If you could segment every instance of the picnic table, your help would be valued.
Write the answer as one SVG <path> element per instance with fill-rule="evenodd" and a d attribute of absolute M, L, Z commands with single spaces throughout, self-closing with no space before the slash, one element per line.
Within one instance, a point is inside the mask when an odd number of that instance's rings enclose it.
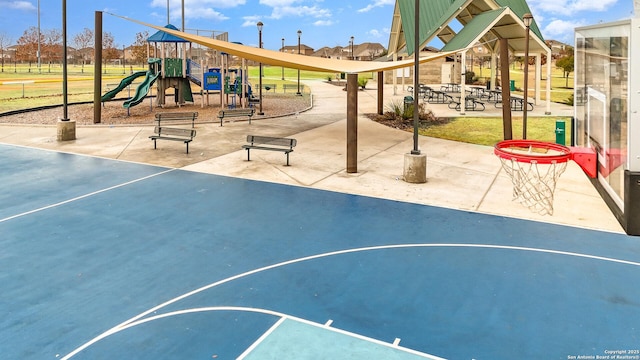
<path fill-rule="evenodd" d="M 521 97 L 514 96 L 510 96 L 510 106 L 512 111 L 523 111 L 523 109 L 525 105 L 525 99 Z M 534 107 L 533 103 L 531 102 L 526 102 L 527 109 L 528 111 L 532 111 Z M 495 106 L 498 108 L 502 108 L 502 103 L 500 102 L 496 102 Z"/>
<path fill-rule="evenodd" d="M 485 107 L 484 102 L 480 101 L 479 97 L 471 95 L 467 95 L 464 99 L 465 99 L 465 111 L 484 111 Z M 449 109 L 454 109 L 460 112 L 461 106 L 461 97 L 457 96 L 454 101 L 453 97 L 451 101 L 448 105 Z"/>
<path fill-rule="evenodd" d="M 430 95 L 427 100 L 429 103 L 440 104 L 447 104 L 451 102 L 452 98 L 453 97 L 449 96 L 446 92 L 436 90 L 432 90 Z"/>
<path fill-rule="evenodd" d="M 447 83 L 443 85 L 442 85 L 440 90 L 444 92 L 460 92 L 460 84 L 452 83 Z"/>
<path fill-rule="evenodd" d="M 470 87 L 468 87 L 467 90 L 472 96 L 475 96 L 479 98 L 483 96 L 485 92 L 485 88 L 484 87 L 472 86 Z"/>

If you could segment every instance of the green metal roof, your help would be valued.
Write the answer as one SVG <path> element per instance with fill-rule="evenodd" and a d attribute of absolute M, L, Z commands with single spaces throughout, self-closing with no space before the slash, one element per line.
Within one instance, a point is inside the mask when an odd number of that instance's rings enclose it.
<path fill-rule="evenodd" d="M 473 45 L 474 41 L 477 41 L 478 37 L 483 35 L 495 20 L 505 12 L 505 8 L 499 9 L 482 13 L 476 16 L 451 40 L 440 50 L 445 51 L 463 49 Z"/>
<path fill-rule="evenodd" d="M 468 42 L 478 38 L 477 34 L 484 34 L 492 29 L 487 28 L 502 14 L 505 8 L 509 8 L 513 15 L 521 19 L 525 13 L 530 13 L 530 9 L 525 0 L 418 0 L 420 4 L 420 28 L 419 34 L 421 47 L 439 35 L 445 44 L 444 49 L 458 49 L 473 45 Z M 396 0 L 400 13 L 403 33 L 406 43 L 406 48 L 409 55 L 414 54 L 414 42 L 415 4 L 414 0 Z M 447 35 L 445 39 L 442 38 L 443 30 L 451 31 L 449 24 L 456 16 L 463 26 L 458 34 L 451 33 Z M 545 42 L 534 19 L 530 29 L 540 41 Z M 471 6 L 475 6 L 474 13 L 466 13 L 468 22 L 461 19 L 462 12 Z M 493 10 L 478 12 L 479 5 Z M 468 16 L 473 16 L 469 21 Z"/>
<path fill-rule="evenodd" d="M 420 44 L 424 43 L 435 35 L 441 27 L 446 25 L 448 19 L 454 15 L 456 10 L 466 2 L 466 0 L 418 0 L 420 3 Z M 410 56 L 414 51 L 414 44 L 415 4 L 414 0 L 397 0 L 401 14 L 403 31 L 405 36 L 407 51 Z"/>
<path fill-rule="evenodd" d="M 524 0 L 493 0 L 501 6 L 510 8 L 521 20 L 524 14 L 531 13 L 531 11 L 526 1 Z M 533 33 L 543 41 L 544 39 L 536 22 L 534 18 L 530 28 Z"/>

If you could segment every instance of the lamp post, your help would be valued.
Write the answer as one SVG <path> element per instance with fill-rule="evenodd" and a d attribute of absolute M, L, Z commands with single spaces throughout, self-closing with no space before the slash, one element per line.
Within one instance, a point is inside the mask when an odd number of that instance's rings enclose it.
<path fill-rule="evenodd" d="M 258 115 L 264 115 L 262 101 L 262 85 L 263 69 L 261 61 L 259 64 L 259 110 Z M 262 48 L 262 32 L 263 24 L 260 20 L 257 24 L 257 26 L 259 34 L 259 48 Z"/>
<path fill-rule="evenodd" d="M 524 75 L 524 79 L 523 83 L 524 89 L 523 117 L 523 139 L 526 139 L 527 129 L 527 113 L 528 91 L 528 76 L 529 52 L 530 26 L 534 17 L 529 13 L 523 14 L 523 21 L 526 29 L 525 40 L 525 52 Z"/>
<path fill-rule="evenodd" d="M 285 51 L 284 46 L 285 48 L 285 40 L 286 39 L 282 38 L 282 47 L 281 52 L 284 52 Z M 282 68 L 282 80 L 286 79 L 284 77 L 284 65 Z"/>
<path fill-rule="evenodd" d="M 40 19 L 40 0 L 38 0 L 37 5 L 38 20 L 37 21 L 38 29 L 38 33 L 37 54 L 37 60 L 38 64 L 37 65 L 39 74 L 41 71 L 41 40 Z"/>
<path fill-rule="evenodd" d="M 354 52 L 354 36 L 351 36 L 350 39 L 350 44 L 351 50 L 350 48 L 351 55 L 351 59 L 353 60 L 355 59 Z"/>
<path fill-rule="evenodd" d="M 298 69 L 297 74 L 297 91 L 296 95 L 302 95 L 300 89 L 300 69 Z M 297 31 L 298 39 L 298 54 L 300 54 L 300 49 L 301 35 L 302 31 L 300 30 Z"/>

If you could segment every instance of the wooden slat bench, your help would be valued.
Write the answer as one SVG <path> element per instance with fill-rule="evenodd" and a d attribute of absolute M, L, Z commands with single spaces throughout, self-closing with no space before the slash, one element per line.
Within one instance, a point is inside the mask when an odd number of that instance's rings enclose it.
<path fill-rule="evenodd" d="M 250 150 L 252 149 L 276 151 L 280 151 L 286 153 L 286 166 L 289 166 L 289 155 L 293 150 L 297 143 L 296 139 L 288 138 L 283 138 L 263 136 L 247 135 L 247 144 L 242 146 L 243 148 L 247 150 L 247 161 L 250 161 Z"/>
<path fill-rule="evenodd" d="M 148 137 L 154 141 L 154 149 L 156 149 L 156 141 L 160 139 L 162 140 L 183 141 L 186 145 L 186 153 L 189 154 L 189 144 L 193 139 L 196 135 L 196 129 L 175 128 L 160 126 L 156 126 L 154 129 L 154 135 Z"/>
<path fill-rule="evenodd" d="M 223 124 L 223 120 L 225 117 L 229 118 L 230 117 L 243 117 L 247 116 L 249 119 L 249 124 L 251 124 L 251 119 L 254 114 L 254 109 L 252 108 L 242 108 L 238 109 L 226 109 L 220 110 L 218 114 L 218 118 L 220 119 L 220 126 L 224 125 Z"/>
<path fill-rule="evenodd" d="M 198 112 L 166 112 L 162 113 L 156 113 L 155 116 L 157 122 L 157 126 L 162 126 L 161 122 L 165 122 L 177 123 L 185 121 L 191 121 L 191 127 L 194 128 L 195 122 L 198 116 Z"/>

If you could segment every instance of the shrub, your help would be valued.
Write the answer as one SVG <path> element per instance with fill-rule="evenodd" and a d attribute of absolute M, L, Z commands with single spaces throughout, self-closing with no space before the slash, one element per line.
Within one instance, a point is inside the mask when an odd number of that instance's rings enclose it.
<path fill-rule="evenodd" d="M 358 78 L 358 86 L 362 88 L 362 89 L 366 89 L 365 88 L 368 82 L 368 79 L 366 78 Z"/>

